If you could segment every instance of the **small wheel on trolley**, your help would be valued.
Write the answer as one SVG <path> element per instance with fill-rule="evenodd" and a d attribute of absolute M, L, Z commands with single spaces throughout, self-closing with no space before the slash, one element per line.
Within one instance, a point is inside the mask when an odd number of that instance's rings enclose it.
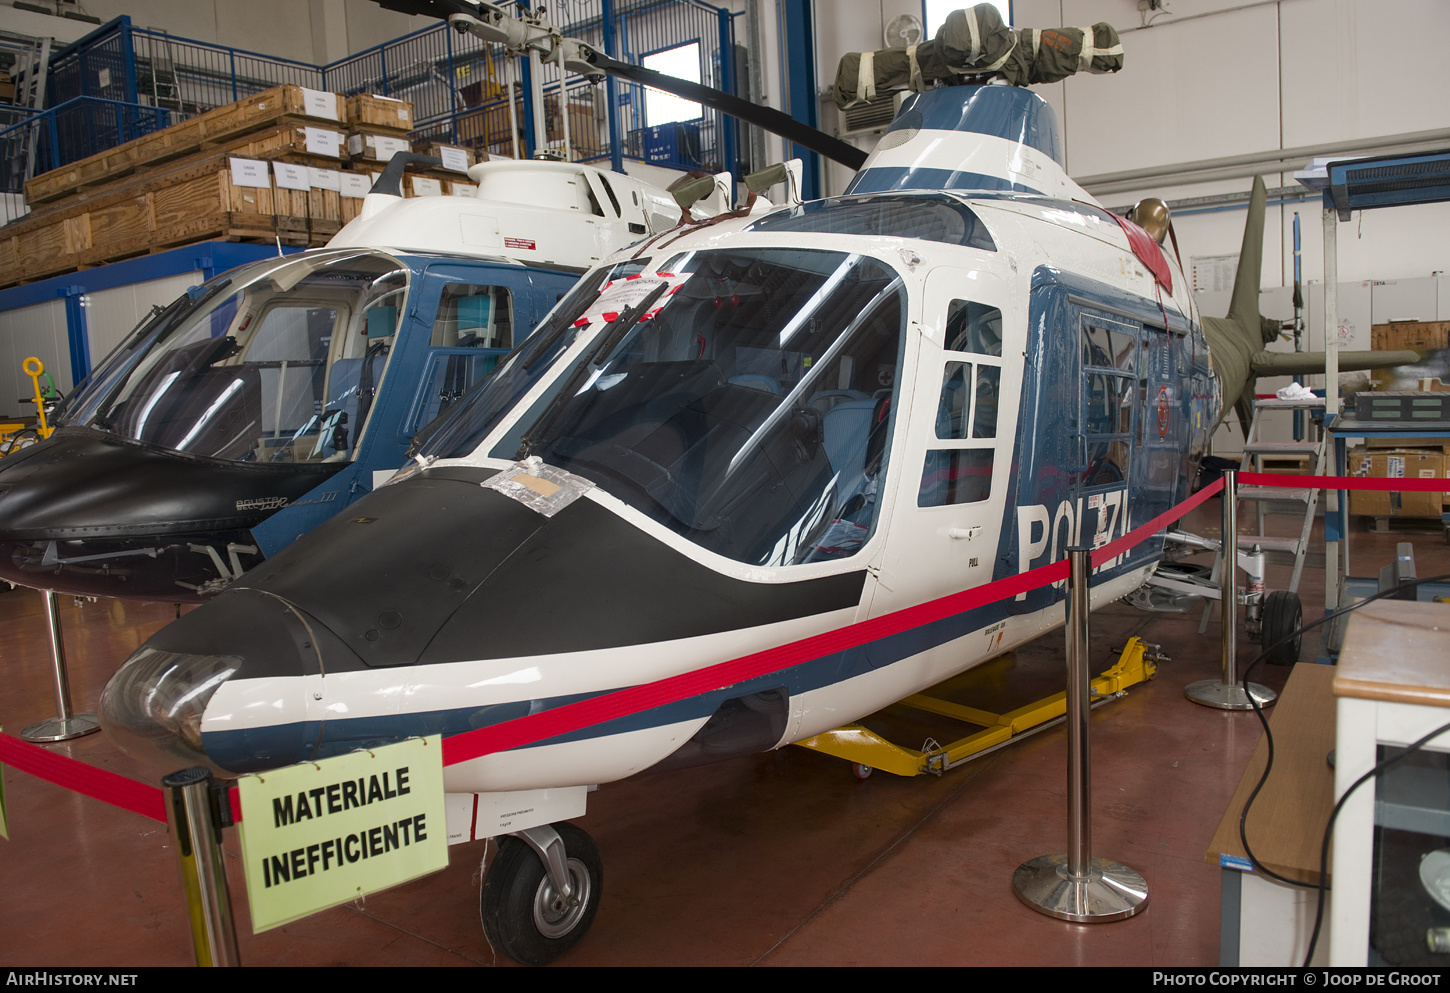
<path fill-rule="evenodd" d="M 854 777 L 859 781 L 864 781 L 868 779 L 874 771 L 873 767 L 862 763 L 852 763 L 851 767 L 851 771 Z"/>

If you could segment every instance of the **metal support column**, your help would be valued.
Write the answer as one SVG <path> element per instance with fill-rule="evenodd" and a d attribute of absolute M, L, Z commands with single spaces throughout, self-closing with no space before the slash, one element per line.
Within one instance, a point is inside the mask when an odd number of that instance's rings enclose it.
<path fill-rule="evenodd" d="M 623 143 L 620 125 L 618 84 L 612 76 L 607 76 L 603 84 L 605 89 L 607 123 L 610 147 L 610 167 L 615 172 L 624 174 L 623 155 Z M 619 59 L 614 0 L 602 0 L 602 29 L 605 54 L 612 58 Z"/>
<path fill-rule="evenodd" d="M 1340 412 L 1338 382 L 1338 358 L 1337 237 L 1338 213 L 1332 206 L 1327 206 L 1323 213 L 1324 265 L 1324 341 L 1326 358 L 1325 369 L 1325 430 Z M 1343 537 L 1342 530 L 1345 522 L 1341 513 L 1341 490 L 1327 489 L 1325 496 L 1325 613 L 1338 609 L 1340 588 L 1340 545 Z"/>
<path fill-rule="evenodd" d="M 781 23 L 782 63 L 786 68 L 784 81 L 786 85 L 785 110 L 792 117 L 813 128 L 818 128 L 818 103 L 816 85 L 815 37 L 812 14 L 812 0 L 781 0 L 779 8 Z M 787 141 L 786 158 L 797 157 L 802 158 L 803 168 L 801 195 L 806 201 L 821 197 L 821 158 L 818 153 Z"/>
<path fill-rule="evenodd" d="M 225 795 L 213 791 L 210 771 L 203 767 L 193 767 L 170 774 L 162 779 L 162 785 L 169 793 L 167 808 L 168 822 L 177 852 L 179 873 L 185 895 L 196 963 L 199 967 L 240 965 L 221 844 L 218 802 L 225 802 Z"/>
<path fill-rule="evenodd" d="M 63 638 L 55 591 L 41 591 L 44 601 L 51 642 L 55 696 L 59 717 L 48 719 L 24 728 L 20 734 L 22 740 L 37 743 L 45 743 L 69 740 L 95 732 L 101 727 L 95 713 L 73 713 L 65 660 Z"/>
<path fill-rule="evenodd" d="M 1277 693 L 1261 684 L 1250 683 L 1247 695 L 1239 681 L 1236 663 L 1236 640 L 1238 624 L 1237 487 L 1237 470 L 1227 470 L 1223 473 L 1224 487 L 1221 494 L 1222 514 L 1219 561 L 1220 578 L 1221 650 L 1221 679 L 1196 681 L 1185 688 L 1187 698 L 1202 705 L 1227 710 L 1253 710 L 1250 693 L 1262 708 L 1276 701 Z"/>
<path fill-rule="evenodd" d="M 1068 586 L 1066 637 L 1067 665 L 1067 689 L 1069 850 L 1064 854 L 1041 856 L 1020 865 L 1013 877 L 1015 895 L 1030 907 L 1050 917 L 1081 923 L 1109 922 L 1132 917 L 1146 908 L 1148 896 L 1146 883 L 1141 875 L 1126 865 L 1091 855 L 1091 800 L 1089 726 L 1091 695 L 1088 672 L 1091 547 L 1075 547 L 1068 550 L 1071 570 Z"/>

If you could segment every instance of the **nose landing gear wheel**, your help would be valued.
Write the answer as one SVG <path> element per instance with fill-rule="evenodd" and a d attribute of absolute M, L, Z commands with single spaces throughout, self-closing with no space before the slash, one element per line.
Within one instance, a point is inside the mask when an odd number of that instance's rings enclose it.
<path fill-rule="evenodd" d="M 1289 591 L 1276 591 L 1269 594 L 1264 601 L 1261 642 L 1266 646 L 1270 646 L 1293 634 L 1292 639 L 1270 651 L 1266 658 L 1269 663 L 1280 665 L 1293 665 L 1299 661 L 1303 635 L 1297 633 L 1302 624 L 1302 605 L 1298 595 Z"/>
<path fill-rule="evenodd" d="M 587 833 L 568 823 L 552 824 L 564 846 L 564 865 L 571 893 L 566 899 L 554 883 L 539 855 L 525 842 L 513 836 L 500 838 L 498 855 L 485 874 L 480 900 L 484 932 L 494 947 L 516 961 L 531 965 L 546 965 L 581 941 L 596 915 L 602 888 L 602 861 L 594 843 Z"/>

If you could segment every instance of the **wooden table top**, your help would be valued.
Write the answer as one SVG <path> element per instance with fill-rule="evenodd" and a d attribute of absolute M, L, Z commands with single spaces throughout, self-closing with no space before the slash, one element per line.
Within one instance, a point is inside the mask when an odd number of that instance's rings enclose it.
<path fill-rule="evenodd" d="M 1383 600 L 1373 602 L 1350 614 L 1333 688 L 1336 696 L 1450 708 L 1450 605 L 1415 601 Z"/>

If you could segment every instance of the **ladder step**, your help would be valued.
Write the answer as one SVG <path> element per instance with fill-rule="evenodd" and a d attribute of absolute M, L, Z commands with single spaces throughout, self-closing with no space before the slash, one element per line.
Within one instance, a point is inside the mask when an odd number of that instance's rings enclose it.
<path fill-rule="evenodd" d="M 1259 410 L 1295 410 L 1322 409 L 1326 406 L 1324 398 L 1318 397 L 1308 400 L 1256 399 L 1255 408 Z"/>
<path fill-rule="evenodd" d="M 1245 455 L 1260 454 L 1316 454 L 1319 449 L 1319 443 L 1307 441 L 1286 441 L 1282 442 L 1255 442 L 1244 445 L 1243 450 Z"/>
<path fill-rule="evenodd" d="M 1254 487 L 1246 486 L 1240 486 L 1237 491 L 1238 498 L 1242 501 L 1255 501 L 1285 503 L 1291 503 L 1295 502 L 1307 505 L 1312 495 L 1318 491 L 1307 488 Z"/>
<path fill-rule="evenodd" d="M 1238 539 L 1238 547 L 1242 550 L 1248 550 L 1257 544 L 1264 552 L 1281 551 L 1295 554 L 1299 553 L 1299 539 L 1291 537 L 1271 536 L 1265 535 L 1239 534 Z"/>

